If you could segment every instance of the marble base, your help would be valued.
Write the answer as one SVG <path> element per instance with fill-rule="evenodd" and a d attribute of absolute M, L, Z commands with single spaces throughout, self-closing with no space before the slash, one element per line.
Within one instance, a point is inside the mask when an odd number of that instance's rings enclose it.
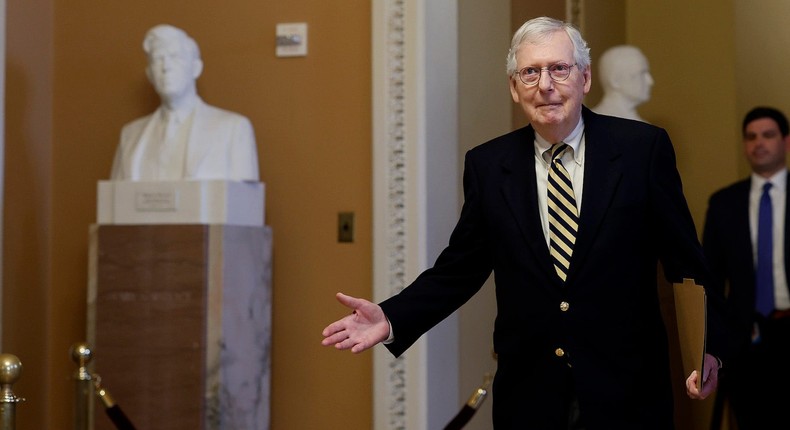
<path fill-rule="evenodd" d="M 268 430 L 270 425 L 271 297 L 272 232 L 269 227 L 217 225 L 92 225 L 90 231 L 90 275 L 88 305 L 88 342 L 93 348 L 92 372 L 100 375 L 104 386 L 136 427 L 155 430 Z M 98 405 L 94 419 L 96 430 L 114 430 L 113 425 Z"/>

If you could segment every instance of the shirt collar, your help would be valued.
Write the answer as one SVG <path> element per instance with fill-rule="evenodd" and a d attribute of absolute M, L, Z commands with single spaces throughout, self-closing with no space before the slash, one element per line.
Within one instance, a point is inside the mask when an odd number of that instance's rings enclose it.
<path fill-rule="evenodd" d="M 576 126 L 567 137 L 561 140 L 573 149 L 573 158 L 576 163 L 581 163 L 582 157 L 580 147 L 581 147 L 584 135 L 584 124 L 583 119 L 581 116 Z M 548 141 L 535 131 L 535 142 L 534 142 L 536 154 L 543 160 L 543 154 L 554 144 Z"/>
<path fill-rule="evenodd" d="M 782 169 L 772 176 L 773 177 L 767 178 L 763 177 L 753 172 L 751 176 L 752 189 L 762 189 L 763 185 L 767 182 L 771 182 L 774 189 L 784 190 L 786 186 L 787 178 L 787 169 Z"/>

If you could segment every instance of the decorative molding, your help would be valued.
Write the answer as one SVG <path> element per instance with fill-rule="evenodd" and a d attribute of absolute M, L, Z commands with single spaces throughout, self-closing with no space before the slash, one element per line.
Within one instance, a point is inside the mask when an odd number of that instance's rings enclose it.
<path fill-rule="evenodd" d="M 392 295 L 399 293 L 406 285 L 406 236 L 406 203 L 407 165 L 405 120 L 406 116 L 405 47 L 405 0 L 393 0 L 388 2 L 387 14 L 386 45 L 387 49 L 386 72 L 387 76 L 386 109 L 387 194 L 386 222 L 387 294 Z M 387 387 L 387 421 L 389 429 L 397 430 L 406 429 L 407 417 L 406 399 L 407 393 L 406 363 L 404 356 L 398 358 L 388 357 L 388 367 L 389 374 L 385 383 Z"/>
<path fill-rule="evenodd" d="M 373 294 L 376 302 L 398 294 L 423 270 L 431 264 L 427 260 L 441 251 L 441 244 L 449 235 L 452 226 L 445 226 L 445 220 L 457 215 L 459 179 L 457 168 L 457 79 L 446 74 L 447 64 L 457 64 L 457 0 L 374 0 L 372 4 L 373 131 Z M 439 427 L 449 414 L 457 413 L 458 377 L 457 332 L 457 320 L 449 319 L 415 342 L 400 358 L 395 358 L 384 348 L 374 348 L 373 406 L 375 430 L 427 430 Z M 441 222 L 440 227 L 426 228 Z"/>

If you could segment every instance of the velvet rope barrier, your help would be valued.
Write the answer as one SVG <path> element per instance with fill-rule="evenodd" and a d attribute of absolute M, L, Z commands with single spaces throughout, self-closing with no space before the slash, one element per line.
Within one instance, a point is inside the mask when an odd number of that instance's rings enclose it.
<path fill-rule="evenodd" d="M 97 376 L 95 382 L 95 389 L 96 394 L 100 399 L 105 408 L 106 414 L 115 426 L 116 430 L 136 430 L 134 426 L 122 410 L 119 405 L 117 405 L 108 391 L 100 385 L 101 378 Z"/>
<path fill-rule="evenodd" d="M 444 430 L 460 430 L 468 424 L 487 396 L 493 378 L 491 374 L 486 373 L 483 384 L 476 389 L 454 418 L 447 424 Z"/>
<path fill-rule="evenodd" d="M 74 430 L 92 430 L 92 420 L 91 413 L 93 409 L 93 395 L 98 396 L 104 406 L 106 414 L 117 430 L 136 430 L 134 426 L 106 389 L 101 386 L 101 376 L 89 371 L 89 364 L 92 359 L 93 353 L 88 343 L 78 343 L 71 346 L 71 357 L 78 364 L 78 368 L 74 375 L 76 392 L 74 416 Z"/>

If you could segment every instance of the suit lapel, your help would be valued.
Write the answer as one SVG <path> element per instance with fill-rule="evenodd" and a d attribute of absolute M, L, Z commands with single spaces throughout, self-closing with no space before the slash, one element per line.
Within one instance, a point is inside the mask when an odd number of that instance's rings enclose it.
<path fill-rule="evenodd" d="M 754 280 L 754 267 L 753 260 L 754 252 L 751 237 L 751 230 L 749 216 L 749 205 L 751 186 L 751 177 L 747 180 L 737 185 L 736 201 L 731 202 L 731 207 L 732 225 L 740 228 L 734 229 L 736 237 L 735 243 L 741 244 L 738 248 L 740 256 L 739 261 L 745 262 L 744 267 L 753 274 L 749 277 Z M 739 226 L 746 226 L 745 230 Z"/>
<path fill-rule="evenodd" d="M 572 283 L 580 261 L 584 261 L 589 252 L 622 176 L 621 153 L 616 144 L 606 130 L 600 127 L 597 116 L 584 107 L 585 135 L 585 165 L 584 182 L 579 229 L 566 284 Z M 502 165 L 504 177 L 502 192 L 525 240 L 539 264 L 551 279 L 556 279 L 559 285 L 559 279 L 556 275 L 542 228 L 541 216 L 539 212 L 534 154 L 534 128 L 524 127 L 523 132 L 515 133 L 512 154 Z"/>
<path fill-rule="evenodd" d="M 585 108 L 583 112 L 585 121 L 584 188 L 582 199 L 579 228 L 566 283 L 571 283 L 578 270 L 579 262 L 585 261 L 608 209 L 615 191 L 622 176 L 621 154 L 619 149 L 606 130 L 600 127 L 597 117 Z"/>
<path fill-rule="evenodd" d="M 546 242 L 539 211 L 537 189 L 537 179 L 535 167 L 534 134 L 532 127 L 525 127 L 513 134 L 512 151 L 502 164 L 503 179 L 502 192 L 505 201 L 514 218 L 522 236 L 539 265 L 550 279 L 556 279 L 559 285 L 559 279 L 556 275 Z"/>

